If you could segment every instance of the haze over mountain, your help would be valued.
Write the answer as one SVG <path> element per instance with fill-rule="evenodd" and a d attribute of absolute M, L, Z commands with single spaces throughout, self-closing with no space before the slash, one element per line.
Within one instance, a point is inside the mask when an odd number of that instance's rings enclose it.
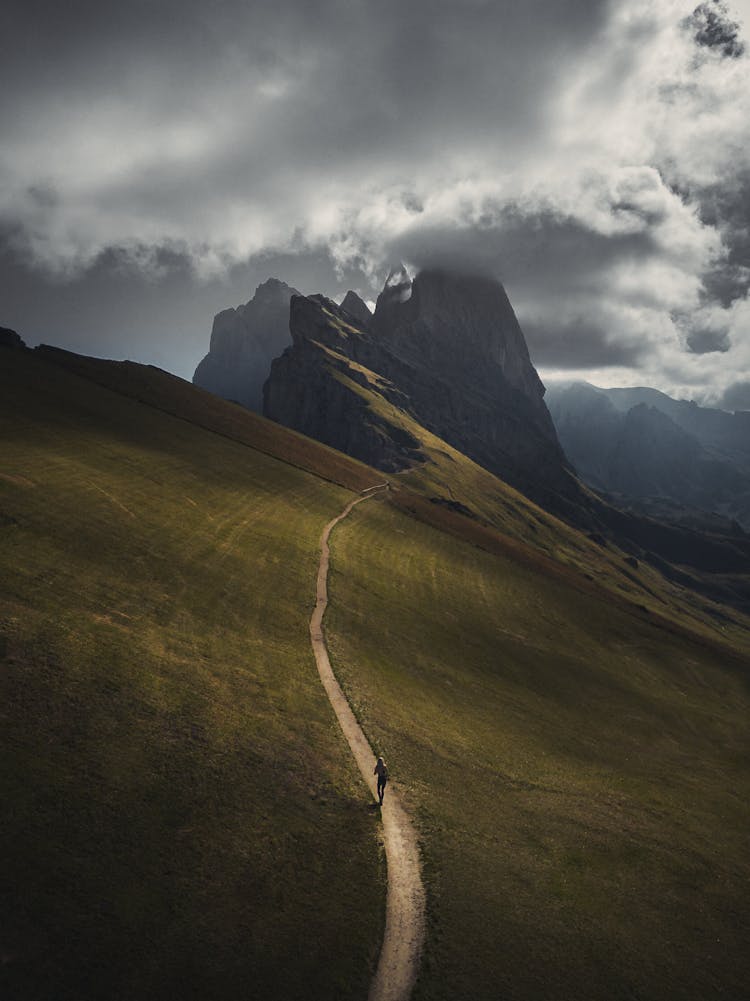
<path fill-rule="evenodd" d="M 270 369 L 271 361 L 280 354 L 290 342 L 289 327 L 289 303 L 292 296 L 300 293 L 277 279 L 270 278 L 258 287 L 253 297 L 247 304 L 223 310 L 214 319 L 209 352 L 197 366 L 193 379 L 194 383 L 227 399 L 236 401 L 252 410 L 261 412 L 263 403 L 263 385 Z"/>
<path fill-rule="evenodd" d="M 547 390 L 547 402 L 565 453 L 585 481 L 597 489 L 617 495 L 625 503 L 635 504 L 640 510 L 668 519 L 710 525 L 709 512 L 734 520 L 750 531 L 750 411 L 730 413 L 676 400 L 650 388 L 604 389 L 578 383 L 569 385 L 552 384 Z"/>

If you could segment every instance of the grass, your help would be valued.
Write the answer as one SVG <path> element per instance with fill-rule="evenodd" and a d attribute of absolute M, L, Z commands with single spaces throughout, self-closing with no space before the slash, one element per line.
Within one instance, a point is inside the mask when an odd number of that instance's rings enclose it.
<path fill-rule="evenodd" d="M 334 535 L 328 631 L 335 667 L 374 746 L 380 748 L 417 818 L 423 845 L 429 912 L 427 951 L 416 994 L 421 999 L 487 998 L 670 999 L 741 998 L 750 975 L 747 953 L 749 856 L 748 658 L 649 622 L 635 608 L 568 586 L 565 580 L 503 553 L 488 553 L 410 517 L 390 504 L 372 501 L 359 507 Z"/>
<path fill-rule="evenodd" d="M 315 672 L 307 635 L 321 527 L 352 495 L 340 487 L 262 453 L 239 440 L 248 424 L 228 406 L 218 415 L 236 426 L 220 435 L 111 391 L 27 354 L 5 351 L 0 368 L 0 712 L 2 828 L 0 835 L 0 994 L 9 1001 L 105 998 L 365 998 L 382 933 L 384 874 L 375 819 Z M 355 466 L 332 455 L 331 470 L 312 445 L 313 462 L 333 479 Z M 279 430 L 278 451 L 305 441 Z M 270 449 L 274 427 L 263 422 Z"/>
<path fill-rule="evenodd" d="M 132 399 L 243 444 L 332 482 L 359 491 L 381 480 L 382 476 L 364 464 L 323 444 L 273 422 L 239 405 L 221 399 L 210 393 L 158 368 L 127 361 L 119 362 L 83 356 L 57 348 L 43 346 L 35 350 L 44 360 Z"/>
<path fill-rule="evenodd" d="M 0 725 L 3 752 L 0 791 L 7 815 L 0 836 L 0 996 L 11 999 L 365 998 L 381 939 L 385 880 L 376 821 L 317 678 L 307 636 L 321 528 L 357 491 L 383 478 L 367 467 L 153 369 L 68 355 L 3 351 L 0 361 Z M 375 748 L 382 750 L 420 825 L 430 920 L 418 998 L 734 999 L 747 983 L 748 620 L 670 584 L 563 525 L 352 379 L 374 411 L 419 438 L 427 460 L 394 480 L 390 500 L 363 503 L 334 533 L 328 630 L 335 667 Z M 472 517 L 460 517 L 432 497 L 463 504 Z"/>

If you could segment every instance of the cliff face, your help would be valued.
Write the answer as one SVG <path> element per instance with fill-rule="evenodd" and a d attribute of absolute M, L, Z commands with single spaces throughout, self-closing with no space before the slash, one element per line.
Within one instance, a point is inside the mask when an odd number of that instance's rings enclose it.
<path fill-rule="evenodd" d="M 421 458 L 418 440 L 401 426 L 392 408 L 372 406 L 391 398 L 405 405 L 406 400 L 396 387 L 361 362 L 372 355 L 368 334 L 353 322 L 353 316 L 323 296 L 294 296 L 291 301 L 290 322 L 293 345 L 272 363 L 270 376 L 264 387 L 264 414 L 274 420 L 338 449 L 386 472 L 394 472 L 405 468 Z"/>
<path fill-rule="evenodd" d="M 269 373 L 272 359 L 279 355 L 290 343 L 289 324 L 289 303 L 296 290 L 276 279 L 270 279 L 257 288 L 255 295 L 246 305 L 220 312 L 214 319 L 209 352 L 199 364 L 193 377 L 193 383 L 226 399 L 233 400 L 260 413 L 263 406 L 262 387 Z"/>
<path fill-rule="evenodd" d="M 404 272 L 393 274 L 378 298 L 374 319 L 374 328 L 394 354 L 437 371 L 450 371 L 499 398 L 509 386 L 537 404 L 543 398 L 544 388 L 531 363 L 523 334 L 504 289 L 498 281 L 484 277 L 457 275 L 435 270 L 421 272 L 411 283 Z"/>
<path fill-rule="evenodd" d="M 544 401 L 544 388 L 530 360 L 523 334 L 502 284 L 489 278 L 451 274 L 440 271 L 422 271 L 411 284 L 404 274 L 392 276 L 378 299 L 372 329 L 389 354 L 410 368 L 409 386 L 398 383 L 409 395 L 415 415 L 423 425 L 499 476 L 538 500 L 549 489 L 564 493 L 570 489 L 571 476 Z"/>
<path fill-rule="evenodd" d="M 354 318 L 360 326 L 367 328 L 371 323 L 373 314 L 365 302 L 354 292 L 349 290 L 341 303 L 340 308 Z"/>
<path fill-rule="evenodd" d="M 264 414 L 384 469 L 402 468 L 414 462 L 418 443 L 398 429 L 398 410 L 541 503 L 560 510 L 580 493 L 562 452 L 543 399 L 544 389 L 531 363 L 522 332 L 501 284 L 492 280 L 428 270 L 411 282 L 403 271 L 392 274 L 378 300 L 374 316 L 367 321 L 321 297 L 293 297 L 290 322 L 293 344 L 273 365 L 265 391 Z M 370 404 L 362 403 L 365 383 Z"/>

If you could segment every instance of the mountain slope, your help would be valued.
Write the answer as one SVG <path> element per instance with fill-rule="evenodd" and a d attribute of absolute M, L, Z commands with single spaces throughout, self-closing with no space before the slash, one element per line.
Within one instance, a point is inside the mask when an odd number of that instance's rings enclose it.
<path fill-rule="evenodd" d="M 0 480 L 0 654 L 3 659 L 3 844 L 9 997 L 364 997 L 380 939 L 383 893 L 374 819 L 318 686 L 307 642 L 320 530 L 352 493 L 383 478 L 356 461 L 151 368 L 46 351 L 4 353 L 0 367 L 3 462 Z M 372 414 L 415 436 L 427 459 L 392 479 L 391 500 L 362 504 L 334 536 L 328 632 L 335 664 L 362 722 L 416 814 L 423 843 L 430 918 L 421 997 L 518 997 L 585 997 L 702 998 L 714 987 L 729 997 L 748 972 L 737 935 L 746 920 L 748 751 L 744 726 L 748 708 L 748 620 L 665 580 L 658 572 L 559 521 L 419 425 L 369 386 L 367 371 L 337 371 Z"/>
<path fill-rule="evenodd" d="M 39 353 L 4 351 L 0 363 L 0 641 L 2 705 L 2 824 L 3 997 L 13 1001 L 105 997 L 152 998 L 365 998 L 380 939 L 384 888 L 375 817 L 362 809 L 361 786 L 312 665 L 307 630 L 321 526 L 351 493 L 232 439 L 128 398 L 45 362 Z M 144 393 L 163 374 L 132 365 L 124 373 L 133 385 L 140 370 Z M 256 418 L 277 440 L 281 452 L 295 435 Z M 197 413 L 209 397 L 183 383 Z"/>
<path fill-rule="evenodd" d="M 334 664 L 370 740 L 382 750 L 396 779 L 405 784 L 422 833 L 428 900 L 428 941 L 424 967 L 415 996 L 420 999 L 556 999 L 703 999 L 711 995 L 741 998 L 750 970 L 743 937 L 750 915 L 747 897 L 750 754 L 746 724 L 750 703 L 750 660 L 659 627 L 600 594 L 584 592 L 499 552 L 491 556 L 381 504 L 361 505 L 341 527 L 336 541 L 328 633 Z"/>

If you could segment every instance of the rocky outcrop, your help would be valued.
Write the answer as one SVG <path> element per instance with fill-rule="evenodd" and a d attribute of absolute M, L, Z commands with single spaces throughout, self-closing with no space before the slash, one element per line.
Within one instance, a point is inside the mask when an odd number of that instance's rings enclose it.
<path fill-rule="evenodd" d="M 340 308 L 354 318 L 359 324 L 365 328 L 369 327 L 373 314 L 365 302 L 354 291 L 349 290 L 341 303 Z"/>
<path fill-rule="evenodd" d="M 16 349 L 26 349 L 25 343 L 17 332 L 9 328 L 0 327 L 0 347 Z"/>
<path fill-rule="evenodd" d="M 395 398 L 402 406 L 407 402 L 398 389 L 356 359 L 370 356 L 367 333 L 353 324 L 353 317 L 327 298 L 295 296 L 291 300 L 290 323 L 293 345 L 272 363 L 270 376 L 264 388 L 264 414 L 274 420 L 327 444 L 386 472 L 402 470 L 422 458 L 418 440 L 403 427 L 393 409 L 373 407 L 373 403 Z"/>
<path fill-rule="evenodd" d="M 544 401 L 544 387 L 531 362 L 523 334 L 503 286 L 494 279 L 435 270 L 422 271 L 411 283 L 403 269 L 391 274 L 377 302 L 372 326 L 374 333 L 390 357 L 398 359 L 401 370 L 409 369 L 408 386 L 401 374 L 397 383 L 408 395 L 415 415 L 425 427 L 533 498 L 554 509 L 565 496 L 578 493 Z"/>
<path fill-rule="evenodd" d="M 384 469 L 401 468 L 415 459 L 418 442 L 403 437 L 395 417 L 384 431 L 384 409 L 372 405 L 373 395 L 399 411 L 552 510 L 563 510 L 578 498 L 581 490 L 568 467 L 543 400 L 544 388 L 531 363 L 520 327 L 502 286 L 494 280 L 435 271 L 422 272 L 412 281 L 402 268 L 390 274 L 371 319 L 357 320 L 350 292 L 340 307 L 320 296 L 292 298 L 290 325 L 293 344 L 273 365 L 265 393 L 264 414 Z M 371 399 L 368 406 L 353 387 L 364 378 Z"/>
<path fill-rule="evenodd" d="M 258 287 L 253 298 L 246 304 L 235 309 L 227 309 L 216 315 L 214 319 L 209 352 L 197 366 L 192 383 L 229 400 L 233 400 L 260 413 L 263 406 L 263 385 L 269 373 L 272 361 L 290 344 L 289 323 L 289 304 L 292 296 L 299 294 L 295 289 L 272 277 Z"/>

